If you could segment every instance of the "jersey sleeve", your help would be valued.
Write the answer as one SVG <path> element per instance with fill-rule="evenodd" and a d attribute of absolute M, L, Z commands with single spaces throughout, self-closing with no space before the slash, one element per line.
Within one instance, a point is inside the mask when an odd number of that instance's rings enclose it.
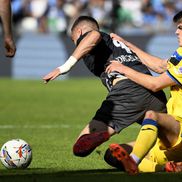
<path fill-rule="evenodd" d="M 178 48 L 173 54 L 169 60 L 168 63 L 168 68 L 167 72 L 168 76 L 172 79 L 178 84 L 182 86 L 182 48 Z"/>

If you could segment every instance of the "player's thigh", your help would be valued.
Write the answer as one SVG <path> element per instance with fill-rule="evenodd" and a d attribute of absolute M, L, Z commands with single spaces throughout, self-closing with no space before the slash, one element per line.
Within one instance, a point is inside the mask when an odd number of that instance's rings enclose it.
<path fill-rule="evenodd" d="M 107 131 L 110 135 L 110 136 L 116 133 L 115 130 L 103 122 L 95 120 L 93 120 L 87 125 L 86 126 L 81 132 L 79 136 L 79 137 L 85 134 L 88 134 L 101 131 Z"/>
<path fill-rule="evenodd" d="M 157 116 L 158 123 L 159 127 L 159 137 L 163 144 L 167 147 L 173 146 L 176 142 L 178 139 L 178 138 L 180 131 L 180 123 L 177 121 L 176 121 L 174 117 L 170 115 L 162 113 L 158 113 Z"/>

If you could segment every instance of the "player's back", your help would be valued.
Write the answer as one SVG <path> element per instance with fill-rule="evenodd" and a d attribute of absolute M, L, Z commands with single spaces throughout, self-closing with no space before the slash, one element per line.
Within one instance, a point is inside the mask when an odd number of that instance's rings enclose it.
<path fill-rule="evenodd" d="M 103 32 L 100 32 L 102 38 L 101 40 L 91 52 L 84 57 L 84 63 L 93 74 L 100 77 L 105 71 L 106 67 L 109 65 L 111 60 L 116 60 L 120 62 L 120 63 L 130 67 L 136 70 L 146 74 L 150 74 L 150 72 L 145 65 L 143 65 L 137 55 L 128 48 L 124 43 L 114 40 L 107 34 Z M 85 34 L 81 37 L 84 38 Z"/>

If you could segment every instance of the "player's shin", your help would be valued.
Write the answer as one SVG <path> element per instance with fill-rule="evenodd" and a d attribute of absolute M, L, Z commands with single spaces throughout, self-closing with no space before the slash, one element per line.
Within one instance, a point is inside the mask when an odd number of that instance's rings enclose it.
<path fill-rule="evenodd" d="M 134 159 L 137 164 L 141 163 L 140 162 L 146 155 L 149 151 L 154 145 L 156 141 L 158 133 L 157 122 L 151 119 L 144 119 L 143 123 L 142 124 L 142 128 L 141 128 L 138 136 L 132 151 L 131 155 L 133 159 Z"/>

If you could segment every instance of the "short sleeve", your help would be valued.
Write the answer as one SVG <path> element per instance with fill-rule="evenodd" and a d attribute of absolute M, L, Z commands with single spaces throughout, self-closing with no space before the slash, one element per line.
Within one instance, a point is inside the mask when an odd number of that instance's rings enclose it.
<path fill-rule="evenodd" d="M 170 78 L 171 78 L 178 84 L 182 86 L 182 61 L 180 61 L 176 66 L 169 62 L 169 66 L 168 64 L 169 67 L 167 71 L 168 76 L 170 76 Z"/>

